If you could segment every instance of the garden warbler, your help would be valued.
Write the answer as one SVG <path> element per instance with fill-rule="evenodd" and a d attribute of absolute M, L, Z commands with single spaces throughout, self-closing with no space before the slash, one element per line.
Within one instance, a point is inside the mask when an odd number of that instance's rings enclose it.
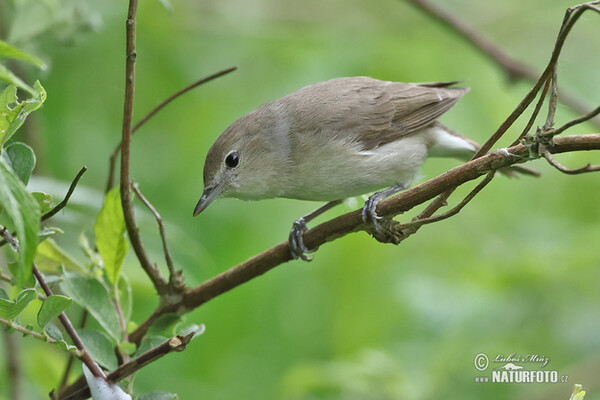
<path fill-rule="evenodd" d="M 346 198 L 386 189 L 371 196 L 363 208 L 363 220 L 373 224 L 378 231 L 382 229 L 375 210 L 378 201 L 407 187 L 418 175 L 420 167 L 428 156 L 454 157 L 464 160 L 469 160 L 479 147 L 477 143 L 445 127 L 436 120 L 453 106 L 468 91 L 469 87 L 451 87 L 457 82 L 421 83 L 406 83 L 376 80 L 368 77 L 345 77 L 312 84 L 277 100 L 265 104 L 235 121 L 219 137 L 208 151 L 203 171 L 204 191 L 192 215 L 197 216 L 217 197 L 231 197 L 247 200 L 256 200 L 280 197 L 316 201 L 329 201 L 325 205 L 294 222 L 289 238 L 292 257 L 309 260 L 305 253 L 311 252 L 303 245 L 302 236 L 307 229 L 307 222 Z"/>

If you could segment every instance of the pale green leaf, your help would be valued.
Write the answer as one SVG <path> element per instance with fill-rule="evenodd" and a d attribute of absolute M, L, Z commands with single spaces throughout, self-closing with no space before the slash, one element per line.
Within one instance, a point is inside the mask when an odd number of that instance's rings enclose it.
<path fill-rule="evenodd" d="M 176 335 L 176 328 L 185 321 L 184 320 L 183 317 L 177 314 L 173 313 L 168 313 L 161 316 L 152 324 L 148 330 L 148 335 L 158 335 L 162 336 L 169 337 Z"/>
<path fill-rule="evenodd" d="M 26 289 L 18 294 L 14 302 L 6 299 L 0 298 L 0 317 L 8 320 L 12 320 L 18 316 L 27 306 L 30 302 L 37 298 L 37 292 L 33 289 Z"/>
<path fill-rule="evenodd" d="M 8 83 L 24 90 L 32 94 L 34 93 L 34 89 L 16 75 L 2 64 L 0 64 L 0 81 Z"/>
<path fill-rule="evenodd" d="M 60 265 L 64 265 L 69 270 L 83 270 L 83 267 L 69 254 L 56 243 L 53 239 L 50 238 L 39 243 L 35 256 L 35 260 L 41 270 L 55 272 Z"/>
<path fill-rule="evenodd" d="M 36 200 L 40 206 L 41 212 L 43 215 L 52 209 L 52 197 L 50 194 L 43 192 L 32 192 L 32 195 Z"/>
<path fill-rule="evenodd" d="M 26 189 L 23 183 L 15 176 L 13 172 L 6 164 L 2 158 L 0 158 L 0 206 L 6 213 L 12 221 L 19 241 L 18 258 L 15 277 L 17 287 L 22 288 L 26 282 L 30 280 L 32 275 L 32 264 L 37 245 L 37 237 L 40 229 L 40 225 L 39 221 L 41 216 L 39 205 L 33 197 Z"/>
<path fill-rule="evenodd" d="M 16 176 L 26 185 L 28 182 L 36 163 L 36 158 L 33 149 L 24 143 L 16 142 L 17 143 L 12 143 L 6 147 L 2 153 L 2 156 L 7 163 L 12 169 Z"/>
<path fill-rule="evenodd" d="M 43 302 L 38 313 L 37 318 L 37 322 L 41 329 L 44 329 L 48 323 L 53 319 L 57 317 L 60 313 L 67 309 L 72 303 L 71 299 L 65 296 L 59 295 L 53 295 L 46 298 Z"/>
<path fill-rule="evenodd" d="M 110 338 L 104 333 L 96 330 L 88 329 L 80 329 L 78 332 L 85 346 L 93 360 L 94 360 L 104 367 L 109 370 L 113 370 L 117 368 L 117 361 L 114 349 L 114 345 Z"/>
<path fill-rule="evenodd" d="M 120 197 L 119 187 L 117 186 L 109 191 L 105 197 L 104 204 L 96 220 L 94 227 L 94 231 L 96 235 L 96 245 L 104 263 L 106 274 L 110 282 L 115 285 L 119 279 L 122 262 L 128 250 L 128 242 L 125 237 L 126 227 Z"/>
<path fill-rule="evenodd" d="M 121 339 L 122 335 L 121 329 L 117 314 L 113 303 L 105 287 L 97 279 L 86 277 L 70 272 L 65 272 L 65 281 L 61 283 L 61 288 L 63 292 L 88 311 L 106 331 L 113 340 L 118 343 Z"/>
<path fill-rule="evenodd" d="M 12 85 L 6 88 L 0 95 L 0 148 L 9 140 L 16 131 L 24 122 L 27 116 L 32 112 L 36 110 L 42 105 L 46 98 L 46 92 L 39 82 L 40 81 L 36 81 L 33 88 L 32 97 L 23 101 L 19 101 L 16 94 L 16 87 Z"/>
<path fill-rule="evenodd" d="M 61 229 L 57 227 L 43 227 L 38 236 L 38 243 L 40 243 L 45 240 L 51 236 L 57 234 L 61 234 L 65 232 Z M 37 258 L 37 253 L 36 256 Z"/>
<path fill-rule="evenodd" d="M 120 303 L 123 314 L 125 321 L 127 321 L 131 318 L 131 314 L 133 307 L 133 299 L 131 286 L 128 280 L 125 276 L 121 276 L 118 286 L 119 298 Z"/>
<path fill-rule="evenodd" d="M 137 398 L 137 400 L 178 400 L 179 398 L 177 394 L 170 393 L 158 391 L 154 392 L 144 394 Z"/>
<path fill-rule="evenodd" d="M 0 58 L 7 58 L 20 60 L 25 61 L 41 69 L 45 69 L 46 67 L 45 63 L 40 59 L 7 43 L 7 42 L 0 40 Z"/>
<path fill-rule="evenodd" d="M 147 334 L 142 340 L 134 356 L 137 357 L 149 350 L 159 345 L 170 338 L 164 336 L 158 335 L 149 335 Z"/>

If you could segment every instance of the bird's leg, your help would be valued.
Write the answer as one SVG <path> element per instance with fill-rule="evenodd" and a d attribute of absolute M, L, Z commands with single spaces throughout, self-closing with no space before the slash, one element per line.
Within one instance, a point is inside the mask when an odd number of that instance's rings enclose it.
<path fill-rule="evenodd" d="M 342 200 L 334 200 L 326 203 L 313 211 L 298 219 L 294 222 L 289 235 L 289 243 L 291 254 L 294 260 L 300 258 L 305 261 L 309 261 L 313 260 L 305 254 L 316 251 L 306 248 L 303 242 L 303 233 L 308 230 L 307 223 L 342 202 Z"/>
<path fill-rule="evenodd" d="M 378 202 L 394 194 L 407 188 L 409 185 L 395 185 L 391 187 L 381 191 L 375 193 L 369 197 L 364 206 L 362 210 L 362 218 L 364 222 L 372 224 L 374 228 L 377 232 L 381 234 L 385 231 L 382 227 L 378 221 L 383 218 L 377 215 L 376 209 Z"/>

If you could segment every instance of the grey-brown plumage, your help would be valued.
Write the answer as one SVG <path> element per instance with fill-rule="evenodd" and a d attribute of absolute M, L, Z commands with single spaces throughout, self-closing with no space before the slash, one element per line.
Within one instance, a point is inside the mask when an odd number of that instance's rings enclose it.
<path fill-rule="evenodd" d="M 398 183 L 409 183 L 414 177 L 425 158 L 430 147 L 435 147 L 438 134 L 432 131 L 419 136 L 419 140 L 406 140 L 425 129 L 432 130 L 433 122 L 451 107 L 469 90 L 465 87 L 451 88 L 454 82 L 418 84 L 382 81 L 365 77 L 335 79 L 310 85 L 280 99 L 267 103 L 242 117 L 229 126 L 209 150 L 204 169 L 204 181 L 207 188 L 218 188 L 218 195 L 246 199 L 285 197 L 313 200 L 331 200 L 365 193 Z M 474 150 L 471 144 L 460 139 L 444 145 L 450 156 Z M 232 150 L 239 154 L 239 165 L 229 169 L 223 161 Z M 404 143 L 405 150 L 395 148 L 399 143 Z"/>
<path fill-rule="evenodd" d="M 333 201 L 390 187 L 397 189 L 408 186 L 415 178 L 428 155 L 469 159 L 479 147 L 475 142 L 446 128 L 436 120 L 453 106 L 470 89 L 466 87 L 451 87 L 457 82 L 425 83 L 407 83 L 382 81 L 366 77 L 335 78 L 310 85 L 277 100 L 265 104 L 235 121 L 221 135 L 209 150 L 204 167 L 204 192 L 194 211 L 196 216 L 218 197 L 233 197 L 248 200 L 282 197 L 308 200 Z M 379 196 L 369 203 L 366 215 L 374 214 L 375 206 Z"/>

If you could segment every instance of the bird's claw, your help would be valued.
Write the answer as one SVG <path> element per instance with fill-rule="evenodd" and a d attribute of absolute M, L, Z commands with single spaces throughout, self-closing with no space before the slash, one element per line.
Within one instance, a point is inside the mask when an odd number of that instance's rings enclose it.
<path fill-rule="evenodd" d="M 377 232 L 382 233 L 383 229 L 381 225 L 378 221 L 384 218 L 377 215 L 376 208 L 379 201 L 383 198 L 380 192 L 379 192 L 370 196 L 366 202 L 362 210 L 362 218 L 364 222 L 372 225 Z"/>
<path fill-rule="evenodd" d="M 289 241 L 290 251 L 293 259 L 297 259 L 299 258 L 305 261 L 312 261 L 313 258 L 306 255 L 306 253 L 311 253 L 315 251 L 307 248 L 304 244 L 303 239 L 303 235 L 308 229 L 304 218 L 300 218 L 294 222 L 292 228 L 289 235 Z"/>

